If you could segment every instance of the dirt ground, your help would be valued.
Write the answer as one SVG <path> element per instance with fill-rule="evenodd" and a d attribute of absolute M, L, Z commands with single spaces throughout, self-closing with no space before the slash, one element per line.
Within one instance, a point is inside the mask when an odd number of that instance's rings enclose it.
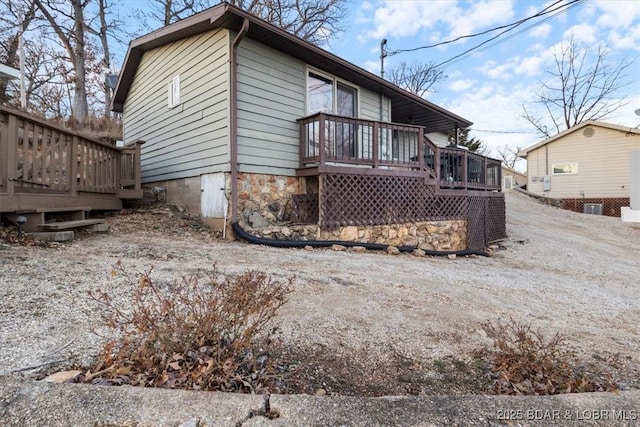
<path fill-rule="evenodd" d="M 551 335 L 557 332 L 564 334 L 585 363 L 594 363 L 618 355 L 614 368 L 621 388 L 640 388 L 640 225 L 624 223 L 615 218 L 577 214 L 546 206 L 515 192 L 507 193 L 507 238 L 491 257 L 420 258 L 407 254 L 338 252 L 327 249 L 281 249 L 220 240 L 198 222 L 166 207 L 108 217 L 110 233 L 85 235 L 71 242 L 41 245 L 12 243 L 12 229 L 0 228 L 0 375 L 35 375 L 38 371 L 92 364 L 102 342 L 90 331 L 97 321 L 97 309 L 87 298 L 87 290 L 102 288 L 117 294 L 123 291 L 111 274 L 113 265 L 120 260 L 132 271 L 145 271 L 152 267 L 155 279 L 173 280 L 215 266 L 230 274 L 254 268 L 282 278 L 295 277 L 295 289 L 278 316 L 279 337 L 284 344 L 282 363 L 297 367 L 296 375 L 274 391 L 348 395 L 459 394 L 487 392 L 488 378 L 483 378 L 473 360 L 472 351 L 490 342 L 479 323 L 510 319 L 529 323 Z"/>

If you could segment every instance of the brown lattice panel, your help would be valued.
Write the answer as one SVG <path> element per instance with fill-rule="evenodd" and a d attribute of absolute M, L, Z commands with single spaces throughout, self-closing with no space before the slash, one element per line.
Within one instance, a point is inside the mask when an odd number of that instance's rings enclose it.
<path fill-rule="evenodd" d="M 588 198 L 584 199 L 582 198 L 576 199 L 563 199 L 562 206 L 565 209 L 581 213 L 584 213 L 584 204 L 602 204 L 602 214 L 608 216 L 617 217 L 621 217 L 621 207 L 626 206 L 630 206 L 630 198 Z"/>
<path fill-rule="evenodd" d="M 384 175 L 323 174 L 321 187 L 322 201 L 320 208 L 320 226 L 326 229 L 350 225 L 375 225 L 395 223 L 403 223 L 428 220 L 427 206 L 435 191 L 434 186 L 430 186 L 424 178 Z"/>
<path fill-rule="evenodd" d="M 396 224 L 425 221 L 467 220 L 469 237 L 468 247 L 472 249 L 483 249 L 491 242 L 506 237 L 504 193 L 491 192 L 481 193 L 471 196 L 466 194 L 456 195 L 437 195 L 435 189 L 424 177 L 358 174 L 327 173 L 321 175 L 320 195 L 314 194 L 292 195 L 293 213 L 293 221 L 301 223 L 312 223 L 319 222 L 322 229 L 334 229 L 341 226 Z"/>
<path fill-rule="evenodd" d="M 502 193 L 488 193 L 481 196 L 469 196 L 469 207 L 467 223 L 468 235 L 468 249 L 482 249 L 487 247 L 489 243 L 506 237 L 506 226 L 505 215 L 506 217 L 504 198 Z"/>
<path fill-rule="evenodd" d="M 307 194 L 302 194 L 292 195 L 291 199 L 292 201 L 292 219 L 294 223 L 309 224 L 313 224 L 318 222 L 319 212 L 319 202 L 317 193 L 309 193 Z"/>

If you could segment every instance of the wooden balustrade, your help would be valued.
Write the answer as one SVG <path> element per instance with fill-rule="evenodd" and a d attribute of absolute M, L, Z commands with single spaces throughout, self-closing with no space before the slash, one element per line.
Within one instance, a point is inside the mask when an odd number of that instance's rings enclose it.
<path fill-rule="evenodd" d="M 119 148 L 104 142 L 52 124 L 16 110 L 0 107 L 0 194 L 6 197 L 23 194 L 65 195 L 71 197 L 76 197 L 82 194 L 109 195 L 118 198 L 138 198 L 142 196 L 140 181 L 140 141 L 126 148 Z"/>
<path fill-rule="evenodd" d="M 500 190 L 501 170 L 500 161 L 458 148 L 439 148 L 424 137 L 424 128 L 419 126 L 383 122 L 345 117 L 322 113 L 318 113 L 298 120 L 300 132 L 300 162 L 301 168 L 330 165 L 367 167 L 390 170 L 390 174 L 411 174 L 420 175 L 426 172 L 437 181 L 440 188 L 479 190 Z"/>

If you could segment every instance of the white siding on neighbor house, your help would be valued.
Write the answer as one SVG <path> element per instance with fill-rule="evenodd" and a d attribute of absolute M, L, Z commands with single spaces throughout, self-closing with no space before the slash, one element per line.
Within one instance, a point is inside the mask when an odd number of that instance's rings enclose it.
<path fill-rule="evenodd" d="M 629 198 L 630 174 L 629 160 L 631 151 L 640 150 L 640 139 L 637 135 L 625 136 L 625 132 L 597 126 L 589 126 L 566 135 L 548 144 L 527 153 L 528 190 L 537 194 L 543 194 L 552 198 L 597 198 L 601 197 L 612 198 Z M 578 174 L 553 175 L 552 166 L 564 163 L 578 163 Z M 551 176 L 551 191 L 543 192 L 541 178 L 546 175 Z M 594 135 L 586 138 L 584 131 L 588 129 L 594 129 Z M 533 182 L 533 177 L 537 177 L 537 182 Z"/>
<path fill-rule="evenodd" d="M 202 174 L 229 170 L 228 95 L 229 91 L 228 70 L 229 36 L 226 30 L 218 29 L 172 43 L 144 53 L 124 105 L 123 121 L 125 142 L 132 142 L 139 139 L 146 141 L 142 148 L 141 165 L 143 182 L 150 182 L 197 176 Z M 172 108 L 168 108 L 168 85 L 176 74 L 180 76 L 180 103 Z"/>
<path fill-rule="evenodd" d="M 249 38 L 244 38 L 238 47 L 237 53 L 238 61 L 238 159 L 239 171 L 293 176 L 300 165 L 299 153 L 300 148 L 298 119 L 306 116 L 306 90 L 308 68 L 305 63 L 282 52 L 273 49 Z M 358 87 L 358 117 L 373 120 L 380 120 L 380 94 Z M 385 119 L 389 117 L 388 99 L 384 98 Z"/>

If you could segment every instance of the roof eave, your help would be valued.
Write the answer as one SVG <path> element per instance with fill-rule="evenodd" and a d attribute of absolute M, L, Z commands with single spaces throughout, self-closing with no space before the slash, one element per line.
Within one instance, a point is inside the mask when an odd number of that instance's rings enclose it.
<path fill-rule="evenodd" d="M 333 72 L 340 77 L 346 76 L 349 81 L 384 95 L 397 102 L 405 103 L 427 110 L 441 117 L 443 125 L 450 124 L 449 130 L 455 127 L 465 128 L 471 126 L 472 122 L 426 100 L 406 91 L 374 74 L 314 45 L 288 33 L 284 30 L 259 19 L 243 10 L 225 3 L 221 3 L 205 11 L 150 33 L 131 42 L 125 58 L 124 67 L 119 77 L 114 94 L 112 106 L 114 111 L 121 112 L 137 68 L 144 52 L 176 40 L 220 27 L 235 31 L 239 30 L 244 20 L 248 19 L 251 23 L 247 36 L 253 38 L 300 59 L 313 66 L 321 67 L 328 72 Z M 428 131 L 438 131 L 443 129 L 435 128 Z"/>

